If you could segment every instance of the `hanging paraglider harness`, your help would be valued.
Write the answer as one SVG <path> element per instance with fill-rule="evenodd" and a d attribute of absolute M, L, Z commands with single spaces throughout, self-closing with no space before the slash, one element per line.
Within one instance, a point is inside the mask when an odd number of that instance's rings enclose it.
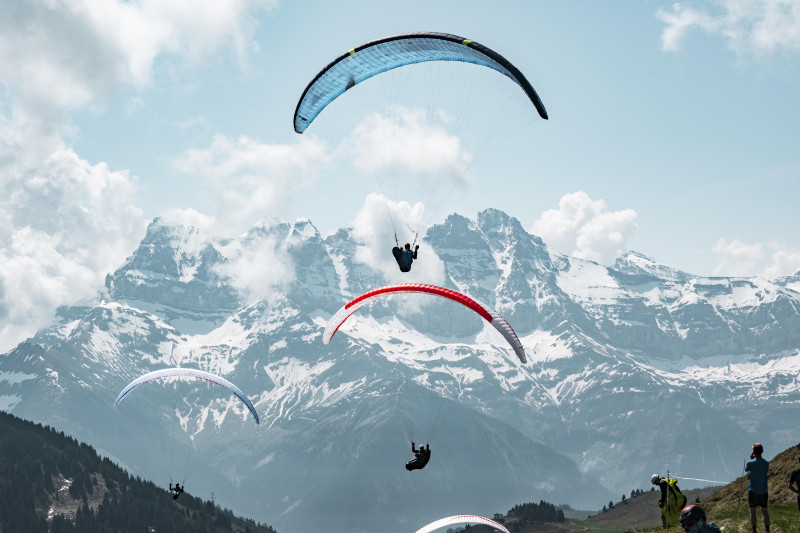
<path fill-rule="evenodd" d="M 174 459 L 175 431 L 173 427 L 172 447 L 170 461 L 170 473 L 169 492 L 174 500 L 177 500 L 184 491 L 186 478 L 186 475 L 190 468 L 190 462 L 193 466 L 196 457 L 190 457 L 194 454 L 187 454 L 186 462 L 185 462 L 182 481 L 180 483 L 176 481 L 173 487 Z"/>
<path fill-rule="evenodd" d="M 417 253 L 419 246 L 415 244 L 417 243 L 418 232 L 416 233 L 412 244 L 405 243 L 405 249 L 401 249 L 399 243 L 396 232 L 394 235 L 396 246 L 392 249 L 392 253 L 396 261 L 401 272 L 409 272 L 414 259 L 417 259 Z"/>
<path fill-rule="evenodd" d="M 185 478 L 183 481 L 184 485 L 183 486 L 176 481 L 173 487 L 173 476 L 174 452 L 175 431 L 173 426 L 172 448 L 171 452 L 170 465 L 170 476 L 169 491 L 173 499 L 177 500 L 179 496 L 183 493 L 185 484 Z"/>
<path fill-rule="evenodd" d="M 440 397 L 434 392 L 415 383 L 408 370 L 404 373 L 403 391 L 398 398 L 398 409 L 405 422 L 405 432 L 406 438 L 410 437 L 411 447 L 414 457 L 405 464 L 406 471 L 420 470 L 426 467 L 431 457 L 431 449 L 430 442 L 433 442 L 444 427 L 458 404 L 454 402 L 450 402 Z M 427 443 L 416 448 L 415 435 L 418 431 Z"/>
<path fill-rule="evenodd" d="M 172 481 L 170 481 L 169 488 L 170 493 L 172 494 L 172 499 L 177 500 L 180 495 L 184 492 L 184 487 L 180 485 L 177 481 L 173 487 Z"/>
<path fill-rule="evenodd" d="M 420 446 L 418 450 L 412 440 L 412 452 L 414 452 L 415 456 L 411 461 L 407 462 L 405 468 L 409 471 L 416 470 L 420 470 L 424 468 L 430 460 L 431 452 L 429 444 L 425 446 Z"/>

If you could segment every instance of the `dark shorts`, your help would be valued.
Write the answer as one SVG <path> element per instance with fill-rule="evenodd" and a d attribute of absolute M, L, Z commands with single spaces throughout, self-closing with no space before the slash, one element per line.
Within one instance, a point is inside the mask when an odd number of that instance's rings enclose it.
<path fill-rule="evenodd" d="M 750 508 L 757 507 L 768 507 L 768 493 L 764 493 L 758 494 L 748 490 L 748 504 Z"/>

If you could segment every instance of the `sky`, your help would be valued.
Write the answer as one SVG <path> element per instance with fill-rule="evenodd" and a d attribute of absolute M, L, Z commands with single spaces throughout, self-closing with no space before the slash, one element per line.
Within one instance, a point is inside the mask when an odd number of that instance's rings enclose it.
<path fill-rule="evenodd" d="M 473 219 L 485 208 L 500 208 L 557 251 L 609 265 L 625 250 L 635 250 L 673 268 L 703 276 L 786 276 L 800 269 L 797 202 L 800 179 L 800 0 L 577 1 L 363 0 L 322 1 L 238 0 L 0 0 L 0 348 L 9 349 L 50 321 L 57 307 L 92 298 L 141 240 L 154 217 L 196 225 L 212 236 L 237 236 L 260 220 L 309 218 L 324 236 L 342 227 L 354 227 L 364 257 L 374 256 L 391 231 L 372 228 L 389 218 L 402 240 L 455 212 Z M 550 115 L 542 121 L 517 85 L 492 70 L 472 65 L 431 64 L 400 69 L 360 84 L 327 107 L 302 136 L 293 132 L 292 119 L 299 97 L 317 72 L 342 53 L 373 38 L 413 31 L 449 32 L 486 44 L 517 66 L 535 87 Z"/>

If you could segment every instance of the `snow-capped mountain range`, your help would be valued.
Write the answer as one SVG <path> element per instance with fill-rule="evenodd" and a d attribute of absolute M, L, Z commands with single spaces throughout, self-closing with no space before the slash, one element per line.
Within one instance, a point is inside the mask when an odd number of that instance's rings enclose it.
<path fill-rule="evenodd" d="M 60 309 L 57 323 L 0 357 L 0 409 L 53 426 L 87 442 L 134 473 L 161 483 L 185 478 L 187 491 L 208 497 L 287 533 L 303 531 L 413 531 L 432 520 L 453 514 L 505 512 L 515 504 L 541 500 L 597 508 L 635 488 L 646 488 L 653 472 L 726 482 L 741 474 L 741 463 L 754 440 L 764 443 L 768 456 L 800 441 L 796 418 L 800 395 L 800 275 L 780 279 L 699 277 L 660 264 L 631 251 L 610 267 L 556 253 L 502 211 L 485 210 L 474 221 L 456 214 L 427 230 L 418 263 L 435 255 L 444 265 L 445 286 L 468 294 L 499 311 L 519 334 L 530 361 L 522 365 L 501 336 L 475 314 L 450 302 L 423 296 L 390 298 L 355 313 L 327 346 L 320 340 L 327 321 L 351 297 L 389 283 L 384 274 L 360 261 L 352 228 L 323 238 L 309 220 L 261 223 L 237 240 L 215 241 L 193 228 L 154 220 L 137 250 L 106 281 L 106 287 L 93 304 Z M 169 381 L 144 386 L 115 408 L 113 399 L 128 382 L 150 370 L 185 365 L 219 374 L 236 384 L 253 402 L 263 422 L 257 426 L 237 398 L 205 382 Z M 431 442 L 432 460 L 424 471 L 406 472 L 411 438 Z"/>

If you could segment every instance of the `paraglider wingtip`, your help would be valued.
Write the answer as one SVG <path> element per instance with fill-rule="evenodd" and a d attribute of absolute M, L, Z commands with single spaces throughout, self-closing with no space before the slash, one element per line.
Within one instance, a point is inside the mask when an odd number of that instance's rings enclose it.
<path fill-rule="evenodd" d="M 526 353 L 524 347 L 520 344 L 518 353 L 517 353 L 520 360 L 524 365 L 528 362 Z"/>

